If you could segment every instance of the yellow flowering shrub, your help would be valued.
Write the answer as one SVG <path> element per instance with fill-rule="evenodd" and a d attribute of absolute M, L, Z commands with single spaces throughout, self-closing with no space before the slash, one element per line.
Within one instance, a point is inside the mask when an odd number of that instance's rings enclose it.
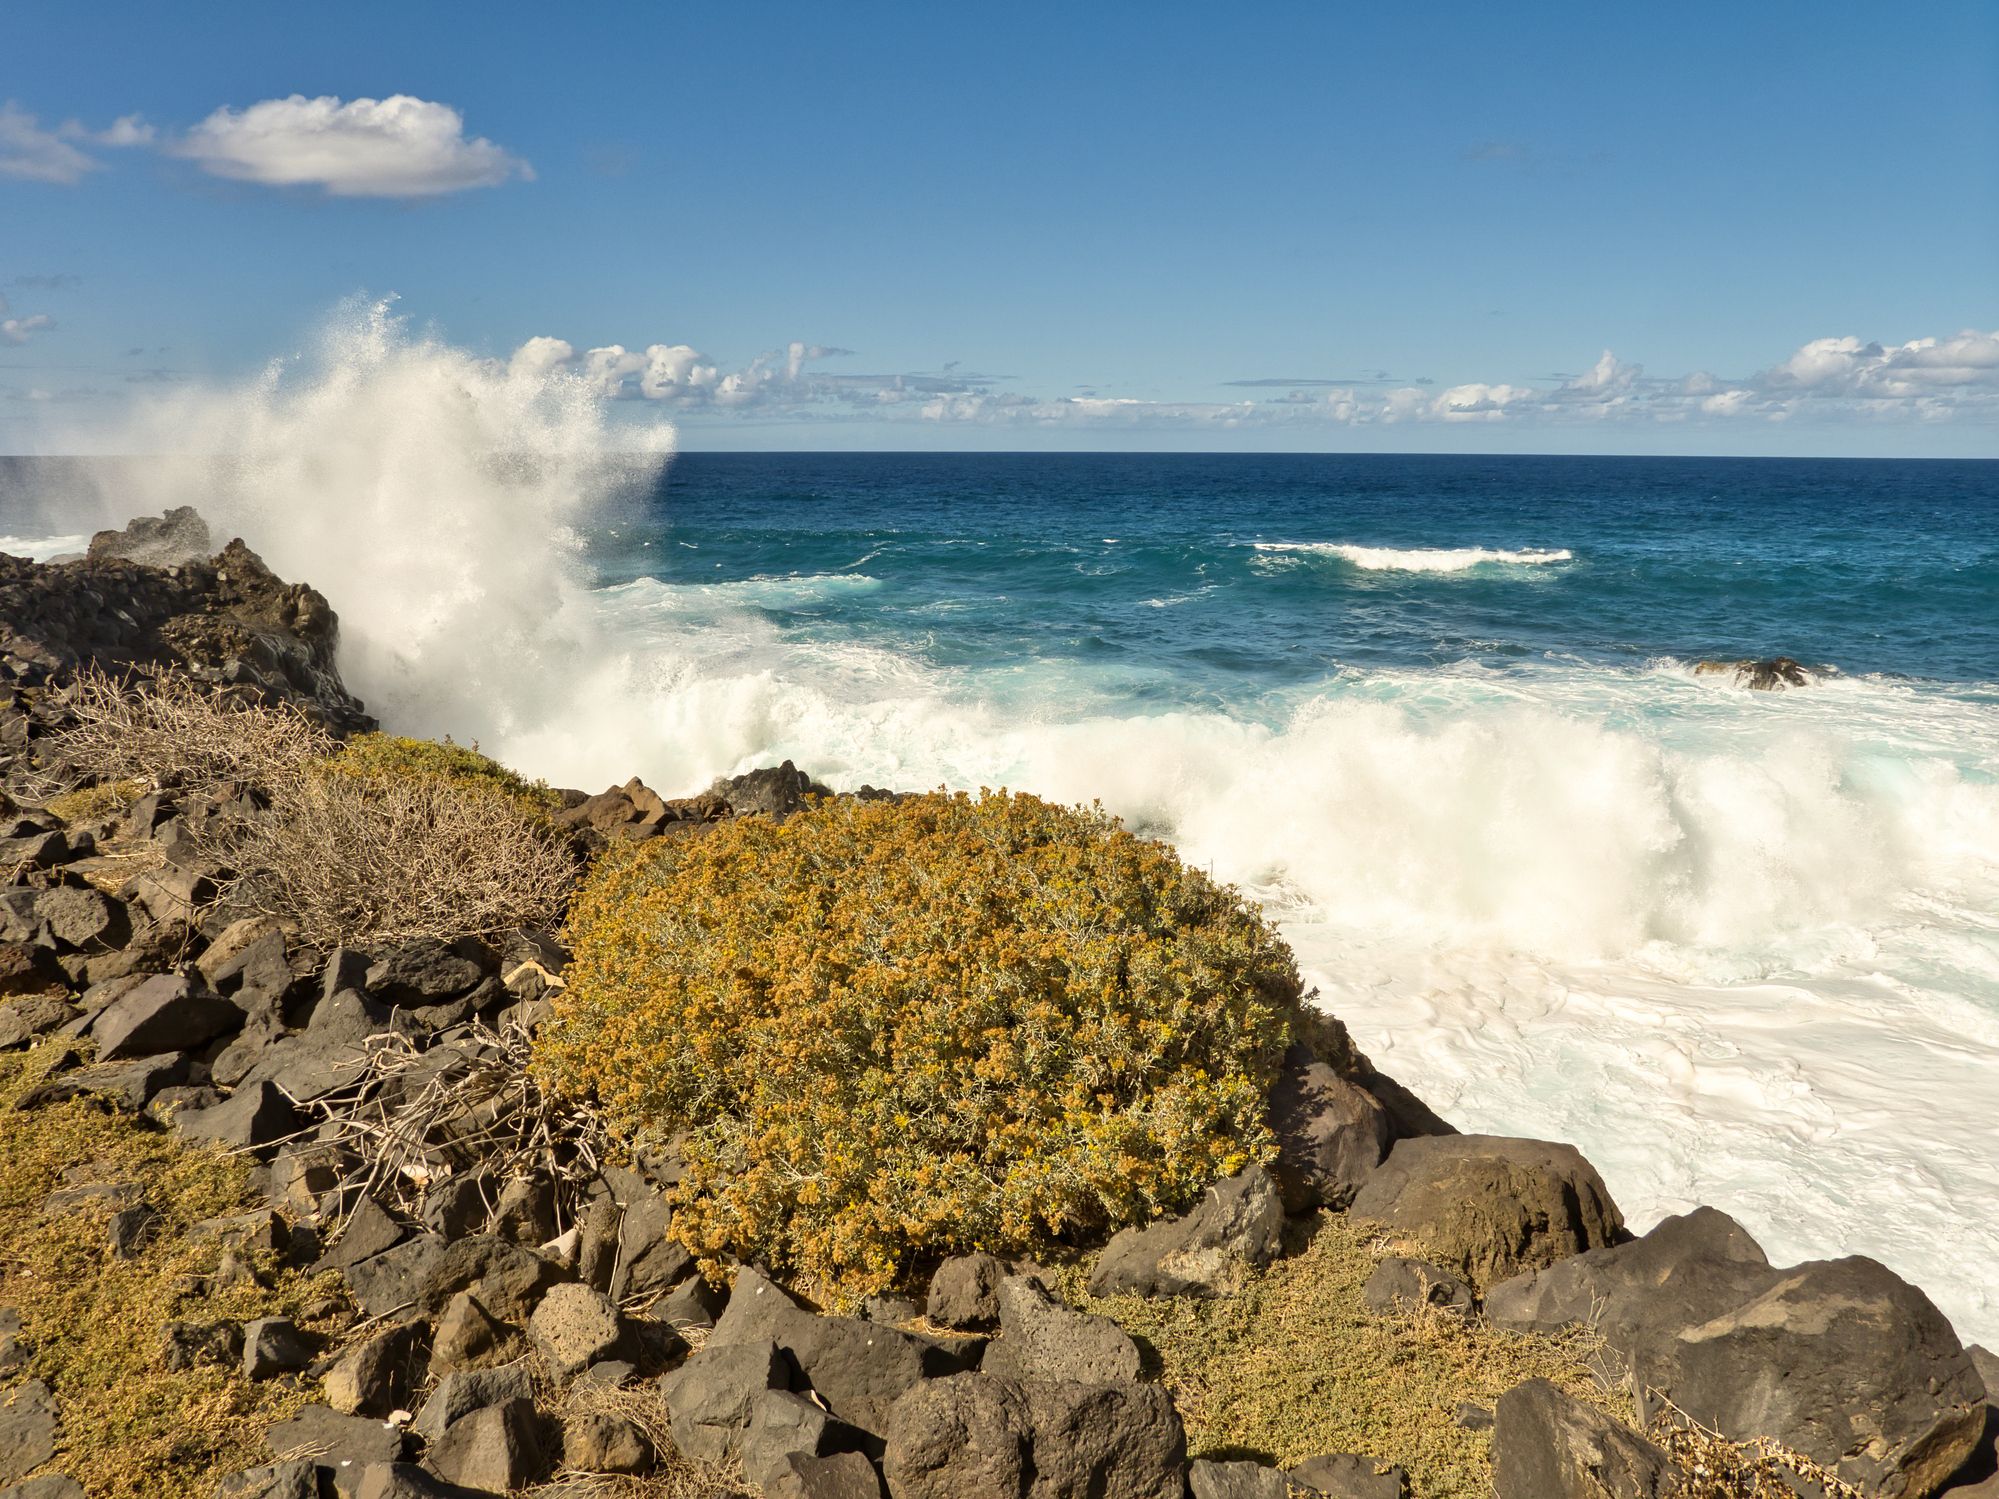
<path fill-rule="evenodd" d="M 537 1064 L 554 1087 L 593 1096 L 616 1131 L 636 1143 L 677 1139 L 687 1161 L 671 1231 L 712 1269 L 725 1257 L 761 1261 L 839 1303 L 889 1287 L 926 1261 L 953 1252 L 1033 1253 L 1190 1205 L 1208 1183 L 1270 1153 L 1264 1101 L 1300 1003 L 1300 982 L 1288 947 L 1240 898 L 1099 811 L 1062 808 L 1025 795 L 987 793 L 823 802 L 784 821 L 739 819 L 698 838 L 655 841 L 607 854 L 571 903 L 567 979 L 537 1044 Z"/>

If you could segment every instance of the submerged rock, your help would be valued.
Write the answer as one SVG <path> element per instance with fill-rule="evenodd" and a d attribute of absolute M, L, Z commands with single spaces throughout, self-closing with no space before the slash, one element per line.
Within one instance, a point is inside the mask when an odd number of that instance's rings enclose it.
<path fill-rule="evenodd" d="M 1770 691 L 1815 685 L 1819 678 L 1793 658 L 1780 656 L 1761 659 L 1704 659 L 1696 662 L 1693 669 L 1697 675 L 1730 675 L 1737 684 L 1751 690 Z"/>

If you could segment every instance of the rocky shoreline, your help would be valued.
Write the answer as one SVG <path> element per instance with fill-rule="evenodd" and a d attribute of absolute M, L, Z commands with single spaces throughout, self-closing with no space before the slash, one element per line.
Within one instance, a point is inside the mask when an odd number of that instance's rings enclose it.
<path fill-rule="evenodd" d="M 1269 1104 L 1277 1157 L 1214 1185 L 1191 1213 L 1122 1232 L 1063 1267 L 959 1255 L 933 1267 L 918 1298 L 881 1297 L 848 1316 L 816 1311 L 753 1265 L 711 1288 L 668 1232 L 678 1168 L 671 1153 L 619 1163 L 578 1156 L 556 1172 L 370 1182 L 342 1112 L 428 1096 L 465 1102 L 428 1116 L 436 1150 L 476 1161 L 499 1121 L 490 1090 L 561 984 L 565 953 L 547 931 L 312 950 L 270 917 L 230 908 L 230 871 L 191 833 L 212 818 L 263 815 L 242 785 L 54 798 L 42 752 L 64 725 L 79 671 L 183 675 L 250 700 L 298 709 L 338 737 L 374 727 L 337 674 L 338 623 L 323 596 L 277 578 L 238 540 L 213 553 L 199 517 L 185 511 L 95 538 L 86 559 L 40 565 L 0 556 L 0 855 L 0 1047 L 63 1047 L 8 1126 L 33 1131 L 39 1110 L 87 1098 L 147 1129 L 249 1155 L 266 1207 L 211 1227 L 233 1256 L 337 1276 L 344 1299 L 321 1320 L 204 1318 L 194 1285 L 158 1356 L 170 1367 L 221 1363 L 309 1397 L 267 1434 L 270 1461 L 223 1481 L 229 1499 L 512 1494 L 551 1480 L 636 1484 L 681 1462 L 688 1492 L 814 1499 L 1181 1499 L 1404 1499 L 1411 1483 L 1395 1452 L 1325 1453 L 1278 1468 L 1265 1452 L 1189 1457 L 1184 1418 L 1140 1342 L 1111 1319 L 1075 1306 L 1078 1276 L 1093 1297 L 1229 1299 L 1287 1252 L 1306 1222 L 1341 1214 L 1387 1242 L 1365 1294 L 1382 1317 L 1450 1317 L 1531 1335 L 1592 1328 L 1611 1380 L 1630 1392 L 1625 1421 L 1538 1378 L 1461 1417 L 1489 1427 L 1496 1499 L 1696 1499 L 1755 1490 L 1708 1486 L 1673 1431 L 1780 1449 L 1793 1493 L 1999 1497 L 1999 1363 L 1959 1338 L 1921 1291 L 1863 1257 L 1777 1268 L 1725 1213 L 1704 1207 L 1634 1238 L 1598 1173 L 1567 1144 L 1460 1134 L 1356 1050 L 1336 1021 L 1288 1053 Z M 596 794 L 563 791 L 551 817 L 582 853 L 622 841 L 690 836 L 735 817 L 784 818 L 828 791 L 788 762 L 670 800 L 634 781 Z M 37 1376 L 17 1307 L 0 1381 L 0 1499 L 63 1499 L 86 1491 L 63 1471 L 65 1390 Z M 78 1180 L 42 1213 L 100 1213 L 107 1245 L 138 1251 L 157 1211 L 144 1180 Z M 1720 664 L 1754 687 L 1803 684 L 1784 661 Z"/>

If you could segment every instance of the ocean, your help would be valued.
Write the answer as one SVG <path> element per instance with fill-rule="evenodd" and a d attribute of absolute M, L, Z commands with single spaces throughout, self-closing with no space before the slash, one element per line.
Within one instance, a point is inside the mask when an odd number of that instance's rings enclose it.
<path fill-rule="evenodd" d="M 1999 463 L 1379 456 L 682 454 L 668 466 L 454 461 L 414 439 L 365 454 L 267 466 L 195 493 L 125 471 L 94 481 L 105 513 L 204 498 L 284 573 L 320 585 L 342 616 L 348 678 L 393 729 L 459 736 L 535 773 L 592 790 L 635 774 L 668 795 L 786 757 L 837 787 L 1005 787 L 1103 805 L 1258 901 L 1291 941 L 1307 978 L 1371 1057 L 1462 1128 L 1573 1141 L 1599 1168 L 1635 1228 L 1706 1202 L 1738 1217 L 1779 1261 L 1867 1253 L 1923 1285 L 1969 1341 L 1999 1334 L 1999 787 Z M 0 545 L 50 552 L 74 541 L 32 497 L 71 491 L 86 465 L 16 464 L 0 489 Z M 1780 653 L 1811 668 L 1812 686 L 1755 693 L 1692 663 Z"/>

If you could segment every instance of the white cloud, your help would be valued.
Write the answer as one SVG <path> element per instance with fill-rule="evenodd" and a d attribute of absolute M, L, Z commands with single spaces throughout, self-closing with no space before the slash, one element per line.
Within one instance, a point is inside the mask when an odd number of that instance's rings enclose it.
<path fill-rule="evenodd" d="M 0 177 L 59 184 L 73 184 L 102 164 L 64 139 L 59 132 L 40 128 L 36 116 L 27 112 L 11 101 L 0 102 Z"/>
<path fill-rule="evenodd" d="M 156 127 L 145 122 L 139 114 L 118 117 L 108 128 L 93 132 L 74 119 L 65 122 L 59 132 L 63 138 L 106 147 L 123 148 L 151 145 L 157 137 Z"/>
<path fill-rule="evenodd" d="M 331 196 L 414 197 L 431 196 L 534 177 L 529 164 L 483 137 L 467 138 L 459 111 L 447 105 L 402 94 L 380 99 L 294 96 L 257 102 L 240 111 L 219 107 L 169 149 L 217 177 L 275 186 L 316 186 Z"/>
<path fill-rule="evenodd" d="M 607 398 L 804 419 L 845 414 L 936 423 L 1147 428 L 1454 423 L 1507 423 L 1783 421 L 1808 415 L 1888 421 L 1999 420 L 1999 333 L 1968 332 L 1888 346 L 1846 338 L 1816 339 L 1761 374 L 1726 380 L 1704 371 L 1667 379 L 1604 350 L 1586 372 L 1536 381 L 1467 381 L 1438 390 L 1424 382 L 1377 389 L 1340 385 L 1319 393 L 1287 386 L 1322 385 L 1324 381 L 1237 380 L 1226 384 L 1274 387 L 1265 398 L 1235 402 L 1161 401 L 1098 393 L 1046 398 L 1006 388 L 1004 381 L 948 366 L 941 372 L 870 375 L 827 372 L 820 362 L 850 352 L 796 341 L 728 371 L 687 343 L 654 343 L 640 351 L 613 344 L 578 353 L 563 339 L 532 339 L 511 358 L 513 367 L 569 370 Z"/>
<path fill-rule="evenodd" d="M 34 333 L 53 329 L 56 325 L 53 318 L 45 314 L 38 314 L 27 317 L 0 319 L 0 344 L 19 345 L 26 343 Z M 0 305 L 0 311 L 4 311 L 4 305 Z"/>

